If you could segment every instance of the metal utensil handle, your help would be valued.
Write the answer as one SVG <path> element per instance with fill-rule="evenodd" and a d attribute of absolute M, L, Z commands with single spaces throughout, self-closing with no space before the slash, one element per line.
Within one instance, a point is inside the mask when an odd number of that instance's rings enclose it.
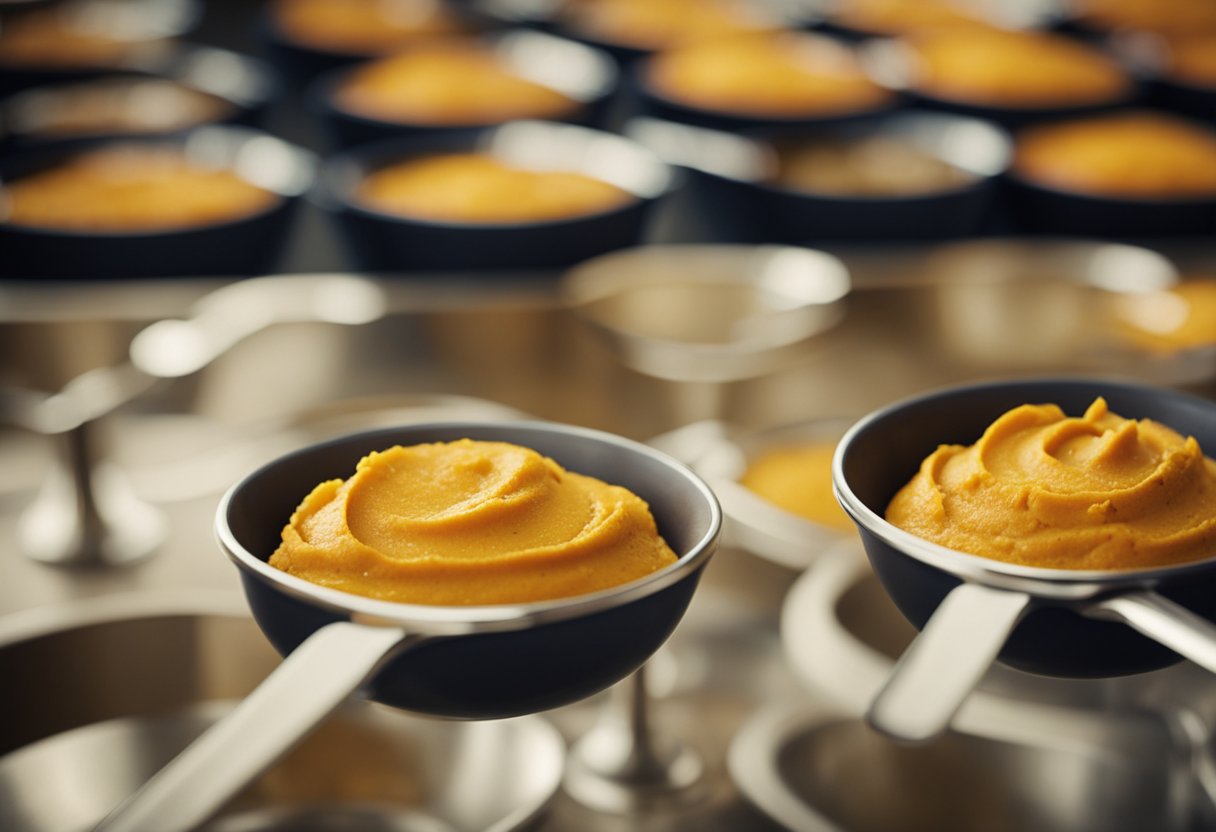
<path fill-rule="evenodd" d="M 1031 597 L 1025 593 L 993 589 L 975 584 L 963 583 L 950 592 L 934 612 L 928 622 L 900 659 L 869 707 L 866 718 L 874 728 L 896 739 L 911 742 L 927 741 L 944 731 L 973 688 L 995 659 L 1009 635 L 1030 605 Z"/>
<path fill-rule="evenodd" d="M 1216 624 L 1179 604 L 1153 591 L 1143 590 L 1115 595 L 1096 602 L 1086 611 L 1096 617 L 1117 619 L 1208 670 L 1216 673 Z"/>
<path fill-rule="evenodd" d="M 184 832 L 203 822 L 237 792 L 283 755 L 365 682 L 387 656 L 411 637 L 395 627 L 373 627 L 343 621 L 325 626 L 314 633 L 229 714 L 205 732 L 98 825 L 93 832 Z"/>

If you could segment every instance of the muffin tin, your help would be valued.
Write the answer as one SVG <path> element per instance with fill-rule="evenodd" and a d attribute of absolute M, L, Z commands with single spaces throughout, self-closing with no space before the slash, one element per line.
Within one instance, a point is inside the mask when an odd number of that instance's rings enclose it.
<path fill-rule="evenodd" d="M 657 721 L 694 741 L 706 766 L 705 789 L 684 805 L 650 806 L 624 819 L 581 806 L 554 781 L 553 725 L 567 739 L 586 736 L 600 714 L 599 697 L 549 712 L 519 728 L 489 722 L 491 740 L 521 761 L 509 770 L 546 774 L 526 794 L 486 791 L 487 778 L 454 760 L 476 724 L 431 722 L 375 709 L 365 723 L 429 757 L 432 767 L 400 775 L 424 792 L 425 817 L 413 799 L 378 804 L 379 817 L 349 799 L 338 813 L 302 802 L 298 794 L 223 819 L 219 829 L 394 822 L 407 828 L 433 829 L 435 817 L 463 830 L 450 809 L 494 804 L 468 828 L 512 828 L 526 819 L 543 832 L 615 830 L 627 824 L 676 830 L 865 829 L 879 794 L 892 805 L 909 779 L 924 774 L 920 822 L 943 829 L 942 810 L 964 825 L 991 817 L 994 803 L 959 801 L 954 785 L 969 772 L 995 773 L 1010 790 L 991 798 L 1033 805 L 1062 829 L 1099 821 L 1194 831 L 1215 823 L 1216 768 L 1206 753 L 1216 698 L 1212 679 L 1189 665 L 1148 675 L 1137 684 L 1050 687 L 994 670 L 944 743 L 911 752 L 877 740 L 859 720 L 872 688 L 911 634 L 891 624 L 890 603 L 875 586 L 846 593 L 847 606 L 802 589 L 829 576 L 841 541 L 733 502 L 740 458 L 784 431 L 815 430 L 931 387 L 995 376 L 1053 373 L 1116 376 L 1216 393 L 1211 351 L 1151 355 L 1120 339 L 1112 303 L 1216 268 L 1211 239 L 1172 236 L 1111 242 L 1101 227 L 1082 240 L 1027 233 L 1011 219 L 1005 178 L 993 176 L 992 214 L 978 226 L 944 232 L 932 242 L 880 240 L 871 222 L 814 242 L 848 277 L 804 336 L 781 342 L 778 361 L 739 365 L 728 355 L 698 361 L 694 373 L 645 360 L 574 313 L 561 287 L 567 264 L 529 262 L 507 271 L 498 257 L 455 272 L 428 260 L 363 260 L 375 247 L 341 248 L 340 228 L 317 188 L 285 229 L 286 259 L 266 267 L 282 274 L 361 271 L 385 296 L 384 314 L 353 327 L 301 320 L 261 330 L 200 371 L 158 385 L 96 424 L 107 459 L 126 473 L 136 497 L 155 504 L 168 520 L 164 542 L 137 568 L 71 572 L 25 558 L 17 526 L 51 466 L 52 446 L 9 424 L 0 429 L 0 540 L 11 554 L 0 595 L 0 657 L 20 641 L 44 645 L 97 601 L 124 627 L 136 629 L 152 595 L 155 638 L 187 665 L 200 633 L 224 618 L 204 668 L 154 674 L 167 685 L 215 679 L 216 689 L 178 691 L 175 703 L 240 696 L 249 653 L 269 651 L 244 617 L 232 575 L 210 537 L 218 492 L 267 455 L 334 433 L 413 420 L 412 402 L 478 403 L 475 417 L 553 419 L 656 442 L 717 484 L 727 520 L 727 543 L 710 564 L 685 619 L 650 667 Z M 7 418 L 30 386 L 49 394 L 86 371 L 122 362 L 131 339 L 150 322 L 187 317 L 198 300 L 233 279 L 217 271 L 166 280 L 167 270 L 133 282 L 127 268 L 82 280 L 9 274 L 0 284 L 0 410 Z M 135 703 L 121 683 L 143 677 L 111 640 L 65 638 L 53 664 L 34 657 L 4 702 L 30 719 L 10 720 L 0 771 L 45 748 L 49 737 L 127 728 L 107 721 Z M 699 277 L 770 249 L 733 244 L 702 220 L 693 164 L 657 153 L 677 169 L 634 236 L 586 270 L 598 285 L 641 277 L 641 263 L 659 259 L 668 278 Z M 289 64 L 270 54 L 289 81 L 270 104 L 267 127 L 337 166 Z M 728 129 L 708 139 L 720 165 L 762 162 L 758 136 Z M 702 302 L 695 289 L 649 318 L 650 334 L 669 342 Z M 1026 718 L 1047 710 L 1086 717 L 1072 724 L 1097 730 L 1060 750 L 1041 742 L 1056 723 Z M 217 47 L 257 49 L 257 31 L 205 25 L 241 3 L 209 3 L 199 39 L 220 30 Z M 887 765 L 891 780 L 836 782 L 815 762 L 854 760 L 864 773 Z M 866 648 L 851 637 L 833 642 L 811 626 L 846 608 Z M 625 70 L 608 101 L 610 132 L 626 132 Z M 63 673 L 79 661 L 89 665 L 95 698 L 79 697 Z M 394 764 L 374 758 L 367 776 L 401 786 Z M 65 808 L 43 792 L 24 790 L 35 814 Z M 1177 742 L 1194 743 L 1194 759 L 1173 769 Z M 1125 776 L 1139 784 L 1111 795 L 1097 786 Z M 1050 789 L 1021 776 L 1029 769 L 1057 774 Z M 1113 745 L 1140 753 L 1137 763 L 1103 754 Z M 415 242 L 411 251 L 437 257 L 438 250 Z M 681 246 L 699 249 L 701 258 L 681 259 Z M 853 559 L 851 580 L 869 576 Z M 87 656 L 114 657 L 102 669 Z"/>

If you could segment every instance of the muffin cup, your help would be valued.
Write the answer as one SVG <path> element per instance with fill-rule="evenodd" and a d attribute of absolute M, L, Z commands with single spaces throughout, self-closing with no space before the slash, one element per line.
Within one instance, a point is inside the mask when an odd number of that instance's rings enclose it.
<path fill-rule="evenodd" d="M 634 122 L 631 132 L 666 156 L 669 162 L 690 167 L 688 210 L 696 219 L 689 222 L 714 240 L 748 243 L 814 243 L 843 240 L 899 241 L 945 239 L 972 235 L 989 230 L 994 222 L 1000 179 L 1009 165 L 1011 142 L 1002 129 L 984 121 L 945 114 L 908 111 L 832 127 L 753 131 L 741 136 L 725 137 L 682 125 L 652 121 Z M 974 179 L 961 185 L 919 194 L 883 196 L 854 196 L 842 194 L 817 194 L 770 181 L 779 144 L 787 141 L 864 139 L 885 135 L 903 141 L 936 158 L 964 169 Z M 724 163 L 720 151 L 725 141 L 733 141 L 732 156 L 748 160 L 746 164 Z"/>
<path fill-rule="evenodd" d="M 95 5 L 94 16 L 105 21 L 118 37 L 130 42 L 131 48 L 116 61 L 98 65 L 12 62 L 0 61 L 0 96 L 6 96 L 31 87 L 54 83 L 82 80 L 106 71 L 143 70 L 153 69 L 165 62 L 175 48 L 171 40 L 184 35 L 196 26 L 201 16 L 202 8 L 198 0 L 129 0 L 106 9 L 104 1 L 82 0 L 78 5 L 89 15 L 89 5 Z M 19 4 L 16 14 L 29 7 L 41 7 L 41 3 Z"/>
<path fill-rule="evenodd" d="M 553 120 L 596 127 L 606 124 L 618 81 L 617 71 L 610 57 L 582 44 L 538 32 L 520 30 L 486 35 L 481 39 L 510 62 L 527 69 L 529 79 L 553 88 L 573 99 L 575 105 L 564 118 Z M 320 76 L 308 90 L 309 104 L 330 145 L 338 150 L 398 137 L 457 132 L 498 126 L 502 120 L 481 120 L 472 122 L 442 123 L 391 121 L 362 115 L 342 109 L 335 99 L 335 92 L 358 66 L 341 68 Z"/>
<path fill-rule="evenodd" d="M 233 126 L 205 126 L 174 137 L 104 141 L 68 148 L 33 150 L 11 156 L 0 163 L 0 181 L 44 169 L 83 149 L 100 147 L 117 142 L 159 147 L 180 147 L 206 161 L 232 167 L 240 172 L 251 168 L 257 184 L 276 193 L 279 198 L 263 211 L 218 223 L 148 232 L 98 232 L 53 229 L 0 222 L 0 279 L 68 279 L 79 280 L 206 276 L 244 276 L 270 271 L 282 252 L 293 213 L 301 196 L 311 184 L 316 161 L 309 153 L 259 131 Z"/>
<path fill-rule="evenodd" d="M 769 131 L 830 128 L 868 121 L 893 112 L 905 104 L 904 95 L 894 91 L 890 98 L 878 104 L 841 109 L 812 114 L 780 115 L 749 114 L 701 107 L 678 101 L 654 89 L 645 79 L 650 65 L 648 60 L 641 60 L 629 67 L 624 83 L 623 94 L 626 114 L 631 117 L 647 117 L 728 132 Z"/>
<path fill-rule="evenodd" d="M 178 83 L 191 90 L 216 96 L 226 104 L 228 111 L 219 118 L 174 130 L 156 133 L 134 130 L 62 136 L 43 133 L 23 127 L 18 108 L 53 105 L 55 96 L 73 83 L 52 84 L 25 90 L 0 101 L 0 152 L 9 153 L 36 147 L 84 144 L 106 138 L 122 138 L 148 136 L 169 136 L 185 132 L 205 124 L 229 124 L 253 127 L 261 124 L 271 103 L 279 93 L 279 85 L 273 69 L 260 61 L 222 49 L 191 46 L 178 49 L 159 66 L 141 70 L 126 70 L 92 75 L 79 81 L 98 81 L 106 79 L 161 79 Z"/>
<path fill-rule="evenodd" d="M 275 22 L 272 11 L 268 4 L 256 22 L 256 35 L 269 59 L 287 76 L 296 80 L 305 80 L 335 70 L 375 58 L 385 53 L 373 53 L 343 49 L 330 49 L 310 45 L 294 39 Z M 470 34 L 490 31 L 502 27 L 492 14 L 484 14 L 471 3 L 443 1 L 441 5 L 458 15 Z M 413 43 L 424 43 L 443 36 L 420 35 L 416 39 L 402 42 L 399 48 L 406 49 Z"/>
<path fill-rule="evenodd" d="M 1017 229 L 1028 232 L 1136 240 L 1191 235 L 1210 235 L 1216 232 L 1216 197 L 1188 199 L 1137 199 L 1081 194 L 1040 185 L 1010 172 L 1005 185 L 1010 220 Z"/>
<path fill-rule="evenodd" d="M 1119 109 L 1137 103 L 1143 92 L 1133 78 L 1129 76 L 1130 87 L 1124 94 L 1106 99 L 1036 106 L 1015 106 L 967 101 L 939 96 L 918 87 L 915 79 L 914 58 L 906 44 L 894 38 L 883 38 L 868 42 L 862 48 L 863 60 L 873 78 L 889 89 L 900 93 L 911 106 L 992 122 L 1010 130 L 1052 119 L 1094 115 Z"/>
<path fill-rule="evenodd" d="M 672 178 L 668 167 L 645 149 L 619 136 L 573 125 L 543 122 L 515 122 L 484 130 L 392 140 L 356 148 L 325 160 L 319 198 L 343 232 L 351 258 L 359 268 L 374 271 L 419 271 L 540 269 L 564 267 L 612 250 L 636 244 L 642 237 L 651 208 L 671 188 Z M 566 219 L 496 224 L 429 220 L 395 215 L 360 206 L 354 195 L 355 187 L 369 172 L 410 157 L 463 152 L 483 152 L 543 169 L 575 170 L 603 180 L 606 170 L 600 154 L 610 155 L 621 167 L 609 172 L 614 182 L 635 197 L 619 208 Z"/>

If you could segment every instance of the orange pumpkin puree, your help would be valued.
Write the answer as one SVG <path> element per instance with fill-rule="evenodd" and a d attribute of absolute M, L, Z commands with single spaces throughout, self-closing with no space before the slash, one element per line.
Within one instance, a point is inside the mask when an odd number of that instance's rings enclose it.
<path fill-rule="evenodd" d="M 851 532 L 854 528 L 853 523 L 840 507 L 833 494 L 831 467 L 836 442 L 813 442 L 804 444 L 773 448 L 757 455 L 749 464 L 739 483 L 777 507 L 811 521 L 842 531 Z"/>
<path fill-rule="evenodd" d="M 154 232 L 217 224 L 245 218 L 266 210 L 280 201 L 279 195 L 255 185 L 230 170 L 194 163 L 181 151 L 171 147 L 149 147 L 138 144 L 119 144 L 85 152 L 50 168 L 15 179 L 5 185 L 0 196 L 0 220 L 13 224 L 70 231 L 110 233 Z"/>
<path fill-rule="evenodd" d="M 269 563 L 304 580 L 343 591 L 394 602 L 439 605 L 474 605 L 533 602 L 590 593 L 638 579 L 676 561 L 676 555 L 659 534 L 647 504 L 629 490 L 563 469 L 554 461 L 518 444 L 467 440 L 392 448 L 365 456 L 349 479 L 322 482 L 303 500 L 282 532 L 282 542 Z"/>
<path fill-rule="evenodd" d="M 693 41 L 655 54 L 644 71 L 647 84 L 659 95 L 681 104 L 720 113 L 780 118 L 817 117 L 864 111 L 888 105 L 894 95 L 869 79 L 853 49 L 817 35 L 787 31 Z"/>
<path fill-rule="evenodd" d="M 515 167 L 486 154 L 470 153 L 418 157 L 387 166 L 370 174 L 359 184 L 356 194 L 362 204 L 387 213 L 426 220 L 493 224 L 556 221 L 614 209 L 634 200 L 633 196 L 615 185 L 574 171 L 537 170 Z"/>
<path fill-rule="evenodd" d="M 891 523 L 922 538 L 959 551 L 1026 566 L 1094 570 L 1162 567 L 1216 555 L 1216 461 L 1204 456 L 1196 440 L 1148 419 L 1130 420 L 1110 412 L 1104 399 L 1097 398 L 1081 417 L 1067 417 L 1056 404 L 1019 406 L 999 417 L 973 446 L 942 445 L 923 462 L 918 473 L 892 500 L 885 515 Z"/>
<path fill-rule="evenodd" d="M 502 55 L 477 42 L 452 40 L 413 47 L 408 51 L 379 58 L 356 67 L 334 90 L 334 101 L 340 109 L 356 115 L 394 123 L 434 125 L 468 125 L 495 124 L 514 119 L 561 119 L 578 110 L 579 102 L 544 84 L 524 78 Z"/>

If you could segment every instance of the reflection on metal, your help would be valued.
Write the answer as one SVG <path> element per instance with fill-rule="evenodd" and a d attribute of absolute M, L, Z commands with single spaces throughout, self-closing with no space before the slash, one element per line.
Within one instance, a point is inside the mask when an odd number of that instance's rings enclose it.
<path fill-rule="evenodd" d="M 161 512 L 135 495 L 121 470 L 108 461 L 95 439 L 97 424 L 84 422 L 57 435 L 55 464 L 46 477 L 35 501 L 22 516 L 18 528 L 18 538 L 23 551 L 34 560 L 60 566 L 118 566 L 136 562 L 152 554 L 163 541 L 166 530 L 166 520 Z"/>
<path fill-rule="evenodd" d="M 644 666 L 613 688 L 595 726 L 573 746 L 564 782 L 566 792 L 583 805 L 600 812 L 629 815 L 693 804 L 707 798 L 704 764 L 699 755 L 678 738 L 666 735 L 653 723 L 646 681 L 646 670 Z"/>
<path fill-rule="evenodd" d="M 278 658 L 246 615 L 235 612 L 240 603 L 212 602 L 198 592 L 105 598 L 50 610 L 24 629 L 0 628 L 0 672 L 6 678 L 41 678 L 58 690 L 89 691 L 89 696 L 48 697 L 43 689 L 12 693 L 5 701 L 15 719 L 0 731 L 0 827 L 9 832 L 87 829 L 220 717 L 277 665 Z M 425 719 L 356 702 L 342 708 L 203 828 L 211 832 L 244 832 L 251 829 L 380 830 L 419 832 L 508 832 L 534 821 L 559 789 L 565 754 L 564 740 L 548 722 L 538 716 L 473 724 Z"/>
<path fill-rule="evenodd" d="M 843 301 L 850 291 L 849 273 L 842 262 L 830 255 L 808 249 L 777 246 L 649 246 L 603 255 L 566 272 L 557 288 L 570 309 L 604 338 L 609 347 L 627 367 L 661 379 L 684 382 L 719 383 L 760 376 L 778 369 L 796 348 L 836 325 L 843 318 Z"/>
<path fill-rule="evenodd" d="M 953 732 L 926 746 L 900 745 L 870 730 L 861 720 L 827 708 L 801 705 L 765 709 L 745 724 L 733 742 L 730 755 L 731 771 L 744 793 L 784 827 L 809 832 L 884 832 L 895 829 L 917 832 L 968 832 L 979 828 L 999 832 L 1135 832 L 1146 829 L 1179 832 L 1192 831 L 1190 802 L 1173 787 L 1167 737 L 1163 726 L 1154 743 L 1141 745 L 1136 756 L 1112 757 L 1101 748 L 1041 748 Z"/>
<path fill-rule="evenodd" d="M 384 314 L 385 298 L 375 283 L 352 275 L 309 275 L 259 278 L 236 282 L 207 294 L 195 305 L 193 316 L 186 320 L 163 320 L 146 327 L 130 345 L 130 362 L 116 366 L 95 368 L 73 379 L 57 393 L 43 397 L 32 394 L 6 396 L 7 418 L 32 431 L 52 436 L 59 452 L 37 498 L 21 519 L 19 541 L 30 558 L 55 565 L 108 566 L 132 563 L 152 554 L 165 536 L 165 521 L 160 512 L 138 497 L 97 440 L 99 420 L 150 391 L 161 379 L 171 379 L 199 372 L 244 339 L 272 325 L 291 322 L 368 323 Z"/>

